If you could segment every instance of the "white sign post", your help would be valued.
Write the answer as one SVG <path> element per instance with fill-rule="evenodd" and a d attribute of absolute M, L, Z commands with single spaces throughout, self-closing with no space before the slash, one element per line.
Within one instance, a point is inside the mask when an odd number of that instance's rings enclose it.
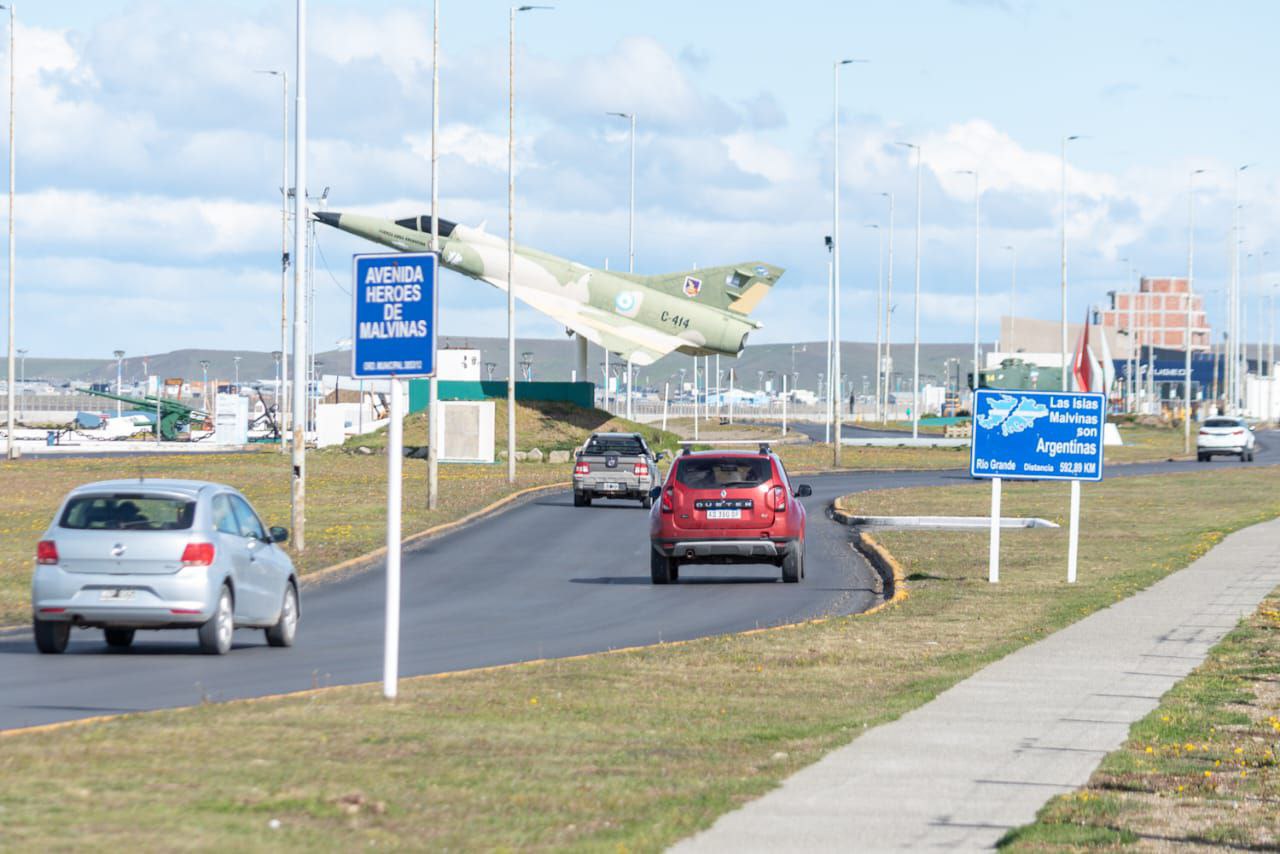
<path fill-rule="evenodd" d="M 999 563 L 1002 479 L 996 476 L 992 481 L 989 557 L 989 582 L 993 584 L 999 582 Z"/>
<path fill-rule="evenodd" d="M 989 579 L 993 584 L 999 580 L 999 552 L 1002 479 L 1071 480 L 1071 501 L 1067 583 L 1076 582 L 1079 532 L 1080 480 L 1101 481 L 1103 473 L 1103 436 L 1105 428 L 1105 395 L 1094 393 L 988 389 L 979 389 L 974 396 L 970 473 L 971 477 L 992 479 Z"/>
<path fill-rule="evenodd" d="M 437 256 L 431 253 L 398 253 L 353 256 L 353 377 L 389 379 L 391 397 L 388 429 L 387 542 L 383 693 L 387 699 L 397 697 L 398 678 L 402 525 L 402 482 L 404 396 L 403 379 L 409 377 L 433 377 L 436 371 L 437 283 Z"/>

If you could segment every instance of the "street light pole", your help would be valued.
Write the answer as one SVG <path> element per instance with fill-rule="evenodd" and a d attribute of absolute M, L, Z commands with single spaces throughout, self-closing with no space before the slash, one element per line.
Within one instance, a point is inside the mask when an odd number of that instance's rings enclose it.
<path fill-rule="evenodd" d="M 1186 310 L 1184 341 L 1185 354 L 1184 375 L 1184 454 L 1190 454 L 1191 443 L 1190 430 L 1192 397 L 1191 392 L 1192 376 L 1191 372 L 1192 360 L 1192 325 L 1194 250 L 1194 213 L 1195 191 L 1194 180 L 1196 175 L 1204 173 L 1205 169 L 1198 169 L 1190 172 L 1188 183 L 1188 260 Z"/>
<path fill-rule="evenodd" d="M 975 385 L 980 371 L 979 356 L 980 342 L 980 194 L 980 179 L 979 170 L 960 170 L 960 174 L 968 174 L 974 177 L 974 204 L 975 242 L 974 277 L 973 352 L 973 374 Z"/>
<path fill-rule="evenodd" d="M 628 119 L 630 127 L 630 172 L 629 195 L 628 236 L 628 273 L 634 273 L 634 223 L 635 201 L 635 155 L 636 133 L 636 117 L 634 113 L 620 112 L 610 112 L 606 115 Z M 630 356 L 628 356 L 626 365 L 627 375 L 625 416 L 628 420 L 632 419 L 632 365 Z"/>
<path fill-rule="evenodd" d="M 0 5 L 9 11 L 9 169 L 8 253 L 7 382 L 7 457 L 12 460 L 16 453 L 14 441 L 15 417 L 15 398 L 14 394 L 15 376 L 15 316 L 14 237 L 15 165 L 15 149 L 14 144 L 15 122 L 15 12 L 12 4 Z"/>
<path fill-rule="evenodd" d="M 912 143 L 900 142 L 896 144 L 915 150 L 916 157 L 916 200 L 915 263 L 914 321 L 912 413 L 912 439 L 918 439 L 920 392 L 919 354 L 920 350 L 920 293 L 921 271 L 921 242 L 922 150 L 920 146 Z"/>
<path fill-rule="evenodd" d="M 293 470 L 292 484 L 291 521 L 294 549 L 301 554 L 305 549 L 305 486 L 306 482 L 305 431 L 309 389 L 307 381 L 307 341 L 306 234 L 309 215 L 306 166 L 307 126 L 306 88 L 307 55 L 306 28 L 306 0 L 296 0 L 296 34 L 294 200 L 293 296 L 294 317 L 293 324 L 293 403 L 291 415 L 292 437 L 291 461 Z"/>
<path fill-rule="evenodd" d="M 288 366 L 287 343 L 288 334 L 287 307 L 287 289 L 289 262 L 288 245 L 288 112 L 287 108 L 288 82 L 287 71 L 273 70 L 263 70 L 258 73 L 281 77 L 282 86 L 282 152 L 281 169 L 281 284 L 280 301 L 281 321 L 280 328 L 281 340 L 279 382 L 277 389 L 277 397 L 285 404 L 278 404 L 278 417 L 286 418 L 288 396 L 287 391 Z M 282 454 L 286 451 L 285 431 L 282 430 L 280 448 Z"/>
<path fill-rule="evenodd" d="M 431 251 L 437 254 L 437 280 L 439 275 L 438 175 L 438 148 L 437 144 L 439 117 L 439 0 L 433 0 L 432 99 L 430 169 L 431 197 Z M 428 382 L 428 485 L 427 506 L 430 511 L 438 508 L 438 485 L 439 451 L 437 439 L 439 428 L 438 382 L 434 371 Z"/>
<path fill-rule="evenodd" d="M 874 408 L 876 421 L 882 420 L 881 401 L 881 365 L 880 361 L 882 341 L 883 270 L 883 248 L 884 232 L 876 222 L 864 226 L 876 230 L 877 236 L 877 266 L 876 337 L 875 396 L 875 403 Z M 793 348 L 793 367 L 794 365 L 794 346 Z"/>
<path fill-rule="evenodd" d="M 1010 340 L 1005 349 L 1016 349 L 1016 286 L 1017 264 L 1017 251 L 1015 246 L 1006 244 L 1003 248 L 1011 252 L 1011 268 L 1010 311 Z"/>
<path fill-rule="evenodd" d="M 841 376 L 840 289 L 840 230 L 839 226 L 840 196 L 839 160 L 840 156 L 839 135 L 839 74 L 841 67 L 865 60 L 844 59 L 833 62 L 833 232 L 832 264 L 833 276 L 832 282 L 833 296 L 832 310 L 833 318 L 833 376 Z M 835 396 L 833 436 L 833 459 L 835 467 L 841 466 L 843 403 L 841 387 L 840 395 Z"/>
<path fill-rule="evenodd" d="M 507 434 L 507 468 L 508 482 L 514 484 L 516 480 L 516 418 L 515 377 L 516 365 L 515 342 L 515 302 L 513 284 L 514 251 L 515 159 L 514 117 L 515 97 L 514 83 L 515 39 L 516 13 L 539 9 L 550 9 L 554 7 L 524 5 L 510 7 L 509 24 L 508 182 L 507 291 L 507 355 L 508 359 L 507 398 L 508 417 Z"/>
<path fill-rule="evenodd" d="M 894 194 L 887 192 L 880 194 L 889 200 L 888 223 L 887 279 L 884 312 L 885 337 L 884 342 L 884 354 L 880 369 L 884 376 L 883 401 L 881 408 L 882 424 L 887 414 L 889 390 L 889 381 L 892 374 L 891 321 L 893 312 L 892 303 L 894 271 Z"/>
<path fill-rule="evenodd" d="M 1226 383 L 1227 393 L 1226 414 L 1235 414 L 1240 398 L 1240 373 L 1239 359 L 1240 349 L 1239 334 L 1240 288 L 1239 253 L 1240 240 L 1239 211 L 1239 193 L 1240 175 L 1252 164 L 1243 164 L 1234 171 L 1233 194 L 1233 217 L 1231 247 L 1231 275 L 1228 291 L 1228 301 L 1227 382 Z"/>
<path fill-rule="evenodd" d="M 1066 237 L 1067 215 L 1067 166 L 1066 151 L 1068 142 L 1080 139 L 1080 135 L 1071 135 L 1062 137 L 1061 178 L 1061 375 L 1062 391 L 1069 390 L 1068 367 L 1068 327 L 1067 304 L 1067 270 Z"/>

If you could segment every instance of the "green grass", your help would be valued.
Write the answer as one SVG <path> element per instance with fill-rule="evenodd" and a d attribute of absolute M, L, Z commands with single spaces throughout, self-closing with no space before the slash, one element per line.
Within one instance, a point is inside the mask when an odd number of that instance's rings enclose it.
<path fill-rule="evenodd" d="M 435 678 L 405 679 L 396 703 L 383 702 L 377 686 L 360 686 L 250 703 L 214 704 L 0 739 L 0 848 L 99 846 L 226 848 L 348 848 L 370 845 L 441 849 L 659 850 L 700 829 L 871 726 L 893 719 L 998 658 L 1182 567 L 1231 530 L 1280 514 L 1280 499 L 1272 496 L 1275 470 L 1253 468 L 1110 481 L 1087 487 L 1082 513 L 1092 535 L 1081 543 L 1080 583 L 1065 585 L 1065 531 L 1009 532 L 1001 585 L 985 584 L 985 533 L 943 532 L 884 536 L 899 559 L 918 577 L 906 601 L 872 616 L 840 618 L 798 627 Z M 855 500 L 920 508 L 941 501 L 980 513 L 990 494 L 982 484 L 863 495 Z M 1043 516 L 1066 511 L 1066 485 L 1018 483 L 1005 490 L 1010 514 Z M 1134 537 L 1133 518 L 1144 518 L 1150 536 Z"/>
<path fill-rule="evenodd" d="M 1127 742 L 1106 757 L 1085 788 L 1053 799 L 1039 813 L 1035 823 L 1009 832 L 1001 843 L 1009 851 L 1068 851 L 1095 847 L 1109 840 L 1160 848 L 1229 846 L 1252 850 L 1280 849 L 1280 765 L 1280 590 L 1276 592 L 1213 649 L 1204 664 L 1166 694 L 1158 708 L 1131 728 Z M 1103 811 L 1094 806 L 1103 802 L 1110 806 Z"/>

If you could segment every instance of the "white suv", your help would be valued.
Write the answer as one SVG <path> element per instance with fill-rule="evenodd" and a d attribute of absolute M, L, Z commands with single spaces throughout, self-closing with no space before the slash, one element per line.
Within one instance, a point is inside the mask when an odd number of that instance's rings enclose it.
<path fill-rule="evenodd" d="M 1213 455 L 1238 455 L 1243 463 L 1253 460 L 1256 440 L 1253 430 L 1242 418 L 1232 417 L 1212 417 L 1205 421 L 1198 432 L 1197 445 L 1197 454 L 1199 462 L 1208 462 Z"/>

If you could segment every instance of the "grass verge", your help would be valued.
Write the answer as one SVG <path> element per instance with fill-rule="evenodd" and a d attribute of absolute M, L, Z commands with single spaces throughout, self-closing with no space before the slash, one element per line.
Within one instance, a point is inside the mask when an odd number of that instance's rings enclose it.
<path fill-rule="evenodd" d="M 187 847 L 351 847 L 376 843 L 408 847 L 657 850 L 696 831 L 857 734 L 923 703 L 988 663 L 1182 567 L 1230 531 L 1280 514 L 1273 470 L 1254 468 L 1108 481 L 1085 489 L 1080 583 L 1064 585 L 1065 530 L 1007 533 L 1002 584 L 985 584 L 985 537 L 982 533 L 931 532 L 879 535 L 907 571 L 911 598 L 872 616 L 835 619 L 777 630 L 438 678 L 406 679 L 396 704 L 382 702 L 377 686 L 357 686 L 276 699 L 133 716 L 82 727 L 4 737 L 0 760 L 0 847 L 66 846 L 90 840 L 97 846 L 170 847 L 177 838 Z M 858 496 L 857 502 L 925 505 L 939 500 L 980 513 L 989 493 L 979 484 Z M 1052 516 L 1066 510 L 1066 485 L 1017 483 L 1005 489 L 1010 514 Z M 1133 518 L 1144 518 L 1149 536 L 1134 537 Z"/>
<path fill-rule="evenodd" d="M 1000 844 L 1005 851 L 1069 851 L 1107 847 L 1177 848 L 1185 847 L 1280 851 L 1280 711 L 1280 590 L 1213 649 L 1205 663 L 1165 695 L 1157 709 L 1134 725 L 1124 746 L 1107 756 L 1084 788 L 1052 799 L 1039 813 L 1036 822 L 1008 833 Z"/>

